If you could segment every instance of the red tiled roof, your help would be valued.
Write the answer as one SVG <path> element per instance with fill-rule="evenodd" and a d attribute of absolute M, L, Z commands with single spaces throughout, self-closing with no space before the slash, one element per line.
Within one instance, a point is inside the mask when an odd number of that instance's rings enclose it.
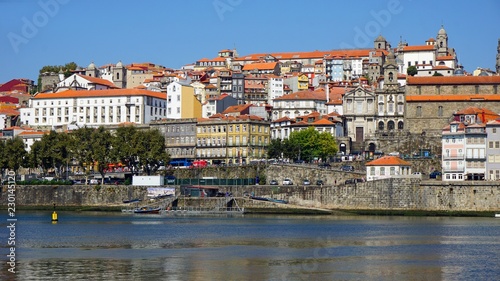
<path fill-rule="evenodd" d="M 4 114 L 8 116 L 18 116 L 20 114 L 19 110 L 14 109 L 10 108 L 4 108 L 0 109 L 0 114 Z"/>
<path fill-rule="evenodd" d="M 83 75 L 79 74 L 76 74 L 76 75 L 89 81 L 94 84 L 102 85 L 107 86 L 110 88 L 118 88 L 118 87 L 108 80 L 94 77 L 90 76 Z"/>
<path fill-rule="evenodd" d="M 46 99 L 69 98 L 73 98 L 96 97 L 107 97 L 130 96 L 145 96 L 158 98 L 162 99 L 166 99 L 166 95 L 163 93 L 156 92 L 140 89 L 107 89 L 105 90 L 91 90 L 87 91 L 83 90 L 82 91 L 68 90 L 60 92 L 54 93 L 40 93 L 34 96 L 33 99 Z"/>
<path fill-rule="evenodd" d="M 365 164 L 365 166 L 410 166 L 412 165 L 408 162 L 396 156 L 383 156 L 383 157 L 376 159 Z"/>
<path fill-rule="evenodd" d="M 268 55 L 272 56 L 279 60 L 307 59 L 322 58 L 326 56 L 350 57 L 369 57 L 370 49 L 347 49 L 345 50 L 316 51 L 302 52 L 292 52 L 270 53 L 264 53 L 252 54 L 244 56 L 240 56 L 239 58 L 236 58 L 232 61 L 255 61 L 259 60 Z M 387 54 L 387 51 L 382 51 L 386 54 Z"/>
<path fill-rule="evenodd" d="M 439 56 L 441 57 L 436 57 L 436 61 L 450 60 L 454 60 L 455 58 L 452 56 Z"/>
<path fill-rule="evenodd" d="M 453 85 L 458 84 L 456 85 L 471 84 L 500 84 L 500 76 L 433 76 L 423 77 L 415 76 L 411 76 L 407 78 L 407 85 L 445 85 L 449 84 Z"/>
<path fill-rule="evenodd" d="M 418 46 L 403 46 L 403 52 L 408 52 L 425 51 L 431 51 L 435 49 L 435 46 L 433 45 L 420 45 Z"/>
<path fill-rule="evenodd" d="M 276 123 L 289 121 L 294 122 L 294 120 L 290 119 L 290 118 L 286 116 L 281 118 L 280 118 L 271 122 Z"/>
<path fill-rule="evenodd" d="M 312 91 L 308 90 L 300 91 L 289 94 L 284 95 L 273 100 L 276 100 L 274 101 L 285 100 L 322 100 L 326 101 L 326 95 L 325 90 L 321 89 L 319 89 Z"/>
<path fill-rule="evenodd" d="M 470 94 L 472 95 L 418 95 L 406 96 L 406 102 L 418 102 L 431 101 L 435 102 L 444 101 L 475 101 L 479 100 L 484 101 L 500 101 L 500 95 L 476 95 Z"/>
<path fill-rule="evenodd" d="M 252 70 L 256 69 L 261 70 L 272 70 L 276 68 L 277 62 L 269 62 L 267 63 L 257 63 L 247 64 L 243 66 L 242 70 Z"/>
<path fill-rule="evenodd" d="M 22 136 L 35 135 L 42 135 L 50 133 L 47 131 L 38 131 L 30 130 L 26 130 L 18 134 L 18 136 Z"/>

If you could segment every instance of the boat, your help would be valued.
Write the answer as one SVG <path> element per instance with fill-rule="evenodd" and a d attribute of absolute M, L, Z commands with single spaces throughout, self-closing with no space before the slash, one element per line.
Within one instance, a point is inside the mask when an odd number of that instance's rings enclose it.
<path fill-rule="evenodd" d="M 250 199 L 262 201 L 269 201 L 268 198 L 255 196 L 250 196 Z"/>
<path fill-rule="evenodd" d="M 269 202 L 284 204 L 288 204 L 288 201 L 280 199 L 268 198 L 267 198 Z"/>
<path fill-rule="evenodd" d="M 500 213 L 496 214 L 495 213 L 495 218 L 500 218 Z"/>
<path fill-rule="evenodd" d="M 135 199 L 127 200 L 123 200 L 123 203 L 128 204 L 133 203 L 137 203 L 143 200 L 137 198 Z"/>
<path fill-rule="evenodd" d="M 161 208 L 160 207 L 156 208 L 150 207 L 143 207 L 139 208 L 135 208 L 133 212 L 137 214 L 159 214 L 161 210 Z"/>

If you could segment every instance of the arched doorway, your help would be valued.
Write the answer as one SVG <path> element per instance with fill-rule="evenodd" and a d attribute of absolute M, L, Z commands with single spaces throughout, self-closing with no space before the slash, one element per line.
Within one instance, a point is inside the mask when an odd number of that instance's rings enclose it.
<path fill-rule="evenodd" d="M 374 143 L 369 143 L 368 150 L 370 152 L 375 152 L 376 148 L 376 144 Z"/>
<path fill-rule="evenodd" d="M 342 155 L 346 155 L 347 153 L 346 154 L 347 150 L 347 147 L 345 143 L 341 143 L 339 146 L 339 152 L 343 153 L 342 154 Z"/>
<path fill-rule="evenodd" d="M 390 120 L 392 121 L 388 121 L 387 125 L 387 129 L 390 131 L 395 129 L 395 125 L 394 121 Z"/>

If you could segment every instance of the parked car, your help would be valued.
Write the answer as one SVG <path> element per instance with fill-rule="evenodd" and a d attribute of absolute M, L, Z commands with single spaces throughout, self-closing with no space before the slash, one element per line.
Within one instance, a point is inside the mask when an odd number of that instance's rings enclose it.
<path fill-rule="evenodd" d="M 278 185 L 278 182 L 275 180 L 271 180 L 269 184 L 272 185 Z"/>
<path fill-rule="evenodd" d="M 437 178 L 437 177 L 442 175 L 443 174 L 439 171 L 435 170 L 429 174 L 429 178 L 433 179 Z"/>
<path fill-rule="evenodd" d="M 293 183 L 291 179 L 287 178 L 286 177 L 283 181 L 283 185 L 293 185 Z"/>
<path fill-rule="evenodd" d="M 308 179 L 304 179 L 306 180 L 303 180 L 303 185 L 310 185 L 311 183 Z"/>
<path fill-rule="evenodd" d="M 342 165 L 340 168 L 341 171 L 354 171 L 354 169 L 355 171 L 354 166 L 348 165 Z"/>
<path fill-rule="evenodd" d="M 317 180 L 316 183 L 316 185 L 323 186 L 321 185 L 325 185 L 324 184 L 323 180 Z"/>
<path fill-rule="evenodd" d="M 347 179 L 345 182 L 345 184 L 351 184 L 360 183 L 364 182 L 364 179 L 360 178 L 350 178 L 352 179 Z"/>
<path fill-rule="evenodd" d="M 318 166 L 320 168 L 329 168 L 331 167 L 330 163 L 319 163 Z"/>

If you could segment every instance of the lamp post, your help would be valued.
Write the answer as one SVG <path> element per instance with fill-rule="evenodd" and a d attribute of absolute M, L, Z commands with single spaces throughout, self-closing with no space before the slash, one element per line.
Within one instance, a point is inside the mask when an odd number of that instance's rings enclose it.
<path fill-rule="evenodd" d="M 229 140 L 228 137 L 229 125 L 229 121 L 227 113 L 226 116 L 226 142 L 225 140 L 226 150 L 225 154 L 226 160 L 226 166 L 229 166 L 228 159 L 228 144 Z"/>

